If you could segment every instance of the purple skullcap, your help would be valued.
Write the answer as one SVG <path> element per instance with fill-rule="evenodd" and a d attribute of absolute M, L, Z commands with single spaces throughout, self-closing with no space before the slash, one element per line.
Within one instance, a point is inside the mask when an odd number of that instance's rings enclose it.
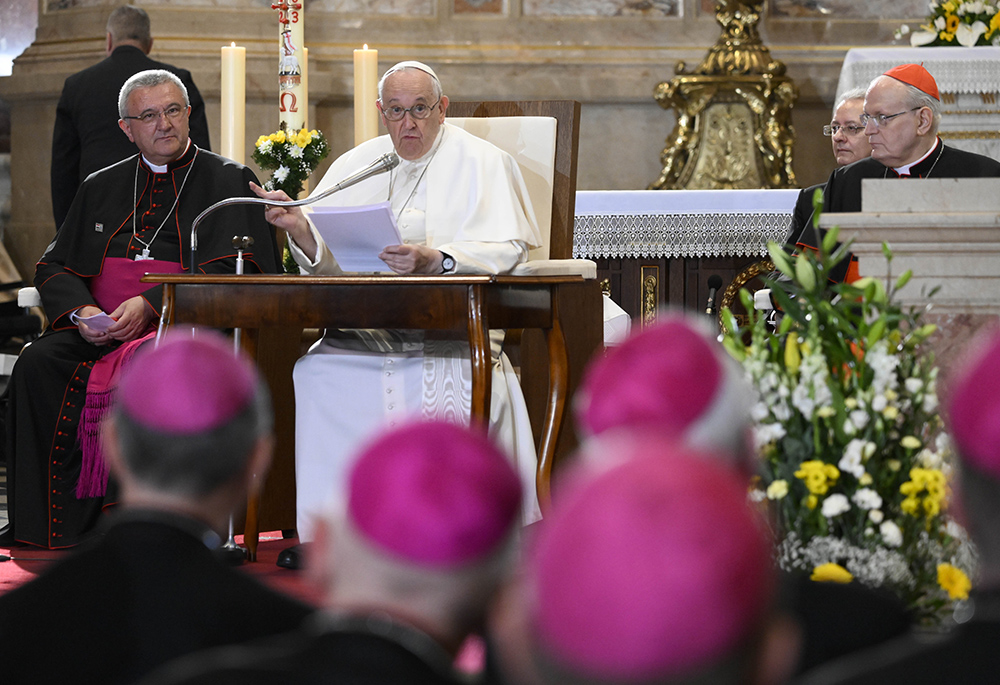
<path fill-rule="evenodd" d="M 634 453 L 623 463 L 592 477 L 579 479 L 549 515 L 529 551 L 527 579 L 534 592 L 528 611 L 542 658 L 579 677 L 620 681 L 641 681 L 681 676 L 725 658 L 755 631 L 771 601 L 775 576 L 766 529 L 747 502 L 745 484 L 730 470 L 689 448 L 653 440 L 634 442 Z"/>
<path fill-rule="evenodd" d="M 612 429 L 655 430 L 667 436 L 699 446 L 715 446 L 738 452 L 744 448 L 749 424 L 750 394 L 735 363 L 699 323 L 682 314 L 662 314 L 658 322 L 630 336 L 619 346 L 611 349 L 588 369 L 574 405 L 577 421 L 589 435 L 598 435 Z"/>
<path fill-rule="evenodd" d="M 977 336 L 951 382 L 946 403 L 946 413 L 949 419 L 948 429 L 963 461 L 996 478 L 1000 478 L 1000 329 L 993 327 Z"/>
<path fill-rule="evenodd" d="M 141 349 L 126 369 L 118 388 L 118 400 L 121 411 L 142 426 L 167 433 L 192 434 L 212 430 L 232 419 L 254 401 L 257 383 L 256 370 L 245 357 L 234 354 L 233 343 L 217 333 L 207 330 L 198 330 L 194 338 L 190 332 L 168 335 L 155 349 L 151 343 Z"/>
<path fill-rule="evenodd" d="M 508 538 L 517 519 L 521 500 L 521 482 L 508 460 L 480 431 L 443 421 L 412 423 L 384 434 L 361 453 L 350 475 L 347 514 L 357 531 L 372 544 L 410 563 L 430 567 L 452 567 L 481 560 L 500 548 Z"/>

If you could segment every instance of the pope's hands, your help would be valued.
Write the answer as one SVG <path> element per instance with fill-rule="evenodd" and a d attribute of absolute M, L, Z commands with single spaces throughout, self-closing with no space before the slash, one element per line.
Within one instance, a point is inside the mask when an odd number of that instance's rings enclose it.
<path fill-rule="evenodd" d="M 314 260 L 318 250 L 318 246 L 309 227 L 308 222 L 299 207 L 286 207 L 275 205 L 267 205 L 265 209 L 265 218 L 267 222 L 285 231 L 305 254 Z M 283 190 L 267 191 L 257 184 L 250 182 L 250 189 L 262 199 L 288 202 L 292 199 Z"/>
<path fill-rule="evenodd" d="M 441 251 L 423 245 L 409 244 L 404 244 L 386 247 L 379 256 L 394 272 L 402 275 L 413 274 L 441 274 L 443 255 Z"/>

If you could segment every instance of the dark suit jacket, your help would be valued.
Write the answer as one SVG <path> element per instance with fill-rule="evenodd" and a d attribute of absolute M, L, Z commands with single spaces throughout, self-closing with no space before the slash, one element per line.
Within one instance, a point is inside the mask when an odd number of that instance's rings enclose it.
<path fill-rule="evenodd" d="M 141 71 L 152 69 L 165 69 L 177 75 L 187 88 L 191 106 L 190 137 L 201 149 L 210 149 L 209 132 L 204 102 L 188 71 L 151 59 L 138 48 L 126 45 L 117 47 L 110 56 L 95 65 L 70 76 L 66 80 L 57 106 L 52 145 L 51 182 L 52 203 L 56 229 L 63 223 L 79 185 L 91 173 L 135 154 L 138 149 L 119 128 L 118 98 L 121 87 L 129 77 Z"/>
<path fill-rule="evenodd" d="M 925 683 L 974 685 L 997 682 L 1000 677 L 1000 615 L 1000 591 L 972 595 L 977 609 L 971 621 L 958 626 L 945 635 L 925 634 L 909 634 L 875 648 L 832 662 L 806 675 L 799 681 L 800 685 L 913 685 Z"/>
<path fill-rule="evenodd" d="M 149 512 L 122 511 L 108 529 L 88 547 L 82 547 L 32 581 L 0 597 L 0 671 L 4 683 L 60 684 L 65 683 L 129 683 L 170 659 L 206 648 L 249 640 L 297 628 L 313 609 L 268 589 L 246 575 L 219 562 L 203 540 L 215 535 L 193 520 Z"/>
<path fill-rule="evenodd" d="M 861 212 L 861 180 L 867 178 L 897 178 L 895 171 L 869 157 L 837 169 L 831 175 L 825 186 L 823 212 Z M 936 151 L 911 169 L 911 178 L 951 178 L 1000 177 L 1000 162 L 985 156 L 946 146 L 939 140 L 942 149 L 939 159 Z M 831 280 L 842 281 L 846 273 L 849 262 L 845 259 L 830 274 Z"/>
<path fill-rule="evenodd" d="M 353 628 L 334 618 L 334 628 L 329 625 L 330 617 L 318 614 L 299 631 L 246 644 L 211 650 L 175 661 L 142 680 L 140 685 L 271 685 L 278 683 L 305 685 L 458 685 L 461 681 L 455 676 L 450 655 L 427 635 L 375 615 L 345 619 Z"/>
<path fill-rule="evenodd" d="M 795 245 L 802 242 L 804 229 L 809 227 L 811 232 L 811 221 L 814 213 L 813 202 L 813 196 L 816 189 L 825 189 L 825 183 L 815 185 L 802 189 L 796 201 L 787 237 L 785 243 Z M 806 244 L 816 247 L 810 235 Z"/>

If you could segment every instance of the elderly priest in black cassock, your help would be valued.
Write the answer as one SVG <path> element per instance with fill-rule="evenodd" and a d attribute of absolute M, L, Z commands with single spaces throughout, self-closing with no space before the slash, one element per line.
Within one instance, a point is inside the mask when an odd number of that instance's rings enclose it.
<path fill-rule="evenodd" d="M 153 336 L 161 307 L 162 287 L 139 282 L 144 273 L 172 273 L 188 270 L 191 223 L 202 210 L 223 198 L 252 195 L 248 184 L 257 180 L 250 169 L 200 148 L 189 140 L 189 97 L 181 81 L 168 71 L 154 70 L 137 73 L 125 83 L 119 97 L 119 126 L 141 152 L 88 177 L 77 193 L 65 222 L 37 265 L 35 279 L 51 328 L 21 354 L 12 372 L 9 389 L 7 464 L 9 526 L 0 539 L 54 548 L 70 547 L 80 542 L 93 527 L 104 506 L 114 502 L 97 438 L 100 420 L 108 408 L 116 377 L 140 343 Z M 253 247 L 244 254 L 247 272 L 275 273 L 281 268 L 275 240 L 259 206 L 233 206 L 210 216 L 199 228 L 198 273 L 235 273 L 236 252 L 232 245 L 233 233 L 253 237 Z"/>
<path fill-rule="evenodd" d="M 937 135 L 941 118 L 941 103 L 937 85 L 933 77 L 924 67 L 914 64 L 906 64 L 892 68 L 872 81 L 867 90 L 861 119 L 872 148 L 871 157 L 835 170 L 828 180 L 824 194 L 823 212 L 861 212 L 861 180 L 867 178 L 947 178 L 1000 177 L 1000 162 L 989 157 L 946 146 Z M 831 275 L 831 280 L 842 281 L 850 260 L 844 260 Z M 804 242 L 809 231 L 802 236 Z"/>

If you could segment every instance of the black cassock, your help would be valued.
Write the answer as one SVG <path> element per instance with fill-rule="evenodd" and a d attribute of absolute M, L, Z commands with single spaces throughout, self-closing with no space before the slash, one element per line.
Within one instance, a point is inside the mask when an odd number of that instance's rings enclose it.
<path fill-rule="evenodd" d="M 51 325 L 45 334 L 25 349 L 15 365 L 8 388 L 7 445 L 8 512 L 14 540 L 51 548 L 75 546 L 94 526 L 103 506 L 114 501 L 113 486 L 105 497 L 76 499 L 76 486 L 82 459 L 77 433 L 92 365 L 116 346 L 94 346 L 83 339 L 69 316 L 82 306 L 96 304 L 90 290 L 92 279 L 101 273 L 106 258 L 134 259 L 149 244 L 152 259 L 179 263 L 187 271 L 190 254 L 190 228 L 195 216 L 212 204 L 227 197 L 252 196 L 248 183 L 257 179 L 249 168 L 192 145 L 181 158 L 169 164 L 166 173 L 154 173 L 136 155 L 90 176 L 81 187 L 62 226 L 37 265 L 34 279 Z M 281 262 L 273 232 L 265 221 L 261 205 L 237 205 L 220 209 L 203 221 L 198 230 L 198 271 L 202 273 L 235 273 L 236 253 L 232 246 L 233 235 L 251 236 L 255 243 L 244 255 L 246 272 L 278 273 Z M 161 310 L 162 286 L 154 286 L 141 293 L 157 316 Z"/>
<path fill-rule="evenodd" d="M 1000 162 L 985 156 L 945 146 L 939 139 L 936 144 L 941 148 L 935 148 L 928 157 L 912 167 L 909 175 L 901 178 L 951 178 L 1000 177 Z M 900 178 L 894 170 L 871 158 L 866 158 L 835 170 L 831 175 L 824 190 L 823 212 L 861 212 L 861 180 L 867 178 Z M 797 242 L 805 244 L 817 245 L 816 240 L 822 240 L 823 230 L 818 231 L 819 237 L 808 229 L 811 224 L 807 223 Z M 831 280 L 842 281 L 849 262 L 845 258 L 830 275 Z"/>

